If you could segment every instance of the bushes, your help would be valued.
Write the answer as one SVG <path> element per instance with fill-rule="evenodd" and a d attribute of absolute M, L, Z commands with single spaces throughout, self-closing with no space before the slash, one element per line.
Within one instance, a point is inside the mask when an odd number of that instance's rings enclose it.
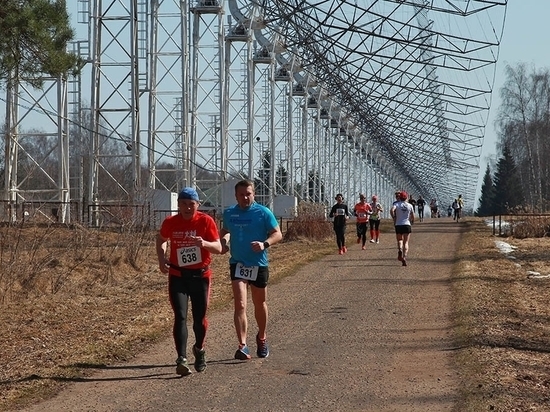
<path fill-rule="evenodd" d="M 518 239 L 533 238 L 538 238 L 545 237 L 550 235 L 550 216 L 546 215 L 534 215 L 532 216 L 521 216 L 521 220 L 514 221 L 512 224 L 513 236 Z"/>
<path fill-rule="evenodd" d="M 91 229 L 77 225 L 70 226 L 53 224 L 49 225 L 39 225 L 28 224 L 14 226 L 8 225 L 0 226 L 0 305 L 21 300 L 31 299 L 48 294 L 56 294 L 63 291 L 68 292 L 74 289 L 80 290 L 114 281 L 113 273 L 117 272 L 121 276 L 120 271 L 138 273 L 143 259 L 142 254 L 144 247 L 154 247 L 155 232 L 146 230 L 142 225 L 126 225 L 117 230 L 103 229 Z"/>
<path fill-rule="evenodd" d="M 285 232 L 283 241 L 292 241 L 304 238 L 314 240 L 323 240 L 332 235 L 332 228 L 331 223 L 326 220 L 326 213 L 325 206 L 321 204 L 306 202 L 302 202 L 298 205 L 297 212 L 297 217 L 291 222 L 289 222 L 289 226 Z"/>

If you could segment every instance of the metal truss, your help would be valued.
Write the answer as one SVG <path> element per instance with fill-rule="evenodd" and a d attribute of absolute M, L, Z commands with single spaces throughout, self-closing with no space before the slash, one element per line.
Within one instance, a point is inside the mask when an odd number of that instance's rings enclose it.
<path fill-rule="evenodd" d="M 4 166 L 5 207 L 1 211 L 2 220 L 15 221 L 25 211 L 48 204 L 54 206 L 56 213 L 62 220 L 70 218 L 69 167 L 70 150 L 67 117 L 67 82 L 62 79 L 51 79 L 46 79 L 42 90 L 36 91 L 23 84 L 15 83 L 6 88 L 6 122 L 4 128 L 5 149 Z M 48 132 L 38 127 L 50 126 Z M 57 210 L 59 202 L 64 205 Z M 28 128 L 29 121 L 32 117 L 32 122 Z M 52 219 L 48 210 L 48 218 Z"/>
<path fill-rule="evenodd" d="M 369 156 L 385 159 L 396 179 L 393 183 L 414 193 L 447 200 L 462 192 L 472 200 L 475 193 L 479 159 L 492 89 L 494 64 L 497 58 L 503 24 L 506 1 L 370 1 L 356 2 L 321 0 L 315 2 L 262 0 L 255 2 L 263 11 L 267 31 L 274 33 L 285 47 L 285 54 L 300 57 L 304 71 L 312 74 L 346 112 L 350 114 L 354 125 L 365 139 L 358 144 L 364 149 L 365 140 L 370 143 Z"/>
<path fill-rule="evenodd" d="M 475 193 L 479 159 L 492 89 L 494 64 L 497 59 L 506 1 L 367 1 L 350 3 L 346 1 L 318 1 L 314 2 L 265 0 L 255 2 L 263 11 L 267 29 L 276 34 L 285 48 L 285 54 L 299 56 L 304 70 L 312 74 L 350 116 L 361 134 L 370 145 L 370 155 L 384 158 L 396 174 L 396 184 L 415 193 L 447 200 L 462 192 L 472 200 Z"/>
<path fill-rule="evenodd" d="M 146 87 L 147 66 L 145 58 L 147 27 L 145 18 L 148 3 L 144 0 L 114 0 L 107 3 L 95 0 L 89 19 L 93 35 L 91 45 L 91 122 L 88 130 L 89 163 L 87 201 L 90 208 L 90 224 L 98 225 L 97 203 L 111 200 L 132 202 L 136 201 L 136 188 L 142 187 L 141 180 L 140 95 Z M 125 164 L 124 176 L 114 176 L 107 166 L 113 159 L 113 155 L 108 149 L 107 142 L 111 139 L 123 143 L 128 151 L 125 155 L 116 154 L 116 162 Z M 113 199 L 108 199 L 101 192 L 103 185 L 100 178 L 115 182 L 118 190 Z"/>
<path fill-rule="evenodd" d="M 378 194 L 383 203 L 391 204 L 395 188 L 447 202 L 460 193 L 468 200 L 474 200 L 481 151 L 507 0 L 343 0 L 286 0 L 78 0 L 78 22 L 86 25 L 88 37 L 73 44 L 73 49 L 86 63 L 79 77 L 39 92 L 7 94 L 6 103 L 5 201 L 11 204 L 19 199 L 52 200 L 65 204 L 75 199 L 89 209 L 90 223 L 94 223 L 96 206 L 107 201 L 142 202 L 150 189 L 177 191 L 185 185 L 196 185 L 207 205 L 222 209 L 231 198 L 232 187 L 224 184 L 232 179 L 251 178 L 260 182 L 258 200 L 270 206 L 277 195 L 290 195 L 302 200 L 330 203 L 337 192 L 352 200 L 360 193 Z M 58 173 L 54 177 L 40 159 L 32 159 L 33 172 L 46 174 L 51 184 L 46 193 L 29 186 L 17 173 L 31 114 L 49 118 L 52 125 L 40 121 L 53 141 Z M 108 147 L 113 142 L 126 147 L 126 153 L 113 159 Z M 102 194 L 105 181 L 115 182 L 117 194 Z M 124 176 L 113 174 L 110 167 L 114 162 L 125 167 Z M 68 209 L 62 212 L 62 221 L 69 220 Z"/>
<path fill-rule="evenodd" d="M 189 82 L 185 81 L 189 75 L 189 38 L 183 33 L 188 33 L 188 19 L 183 17 L 179 0 L 152 1 L 149 19 L 151 28 L 149 37 L 148 53 L 151 57 L 147 74 L 148 84 L 148 95 L 147 142 L 148 188 L 175 191 L 180 187 L 189 185 L 191 181 L 191 163 L 189 157 L 189 122 L 187 114 L 189 110 Z M 158 174 L 172 175 L 171 179 L 163 181 Z M 187 2 L 183 2 L 181 7 L 187 8 Z"/>

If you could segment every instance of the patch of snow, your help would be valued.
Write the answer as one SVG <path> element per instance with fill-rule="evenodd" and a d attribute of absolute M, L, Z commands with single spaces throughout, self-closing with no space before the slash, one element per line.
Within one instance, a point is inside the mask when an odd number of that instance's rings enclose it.
<path fill-rule="evenodd" d="M 550 274 L 544 275 L 543 275 L 538 272 L 532 271 L 528 271 L 527 273 L 527 277 L 530 278 L 542 279 L 545 278 L 550 278 Z"/>
<path fill-rule="evenodd" d="M 514 246 L 502 241 L 495 241 L 495 244 L 498 249 L 503 253 L 505 254 L 513 252 L 518 247 Z"/>
<path fill-rule="evenodd" d="M 517 247 L 502 241 L 495 241 L 495 244 L 501 253 L 506 254 L 510 253 L 517 249 Z M 544 275 L 538 272 L 532 271 L 527 271 L 527 277 L 534 279 L 546 279 L 550 278 L 550 274 Z M 507 255 L 506 258 L 513 260 L 517 258 L 511 255 Z M 521 267 L 521 264 L 515 263 L 515 267 Z"/>

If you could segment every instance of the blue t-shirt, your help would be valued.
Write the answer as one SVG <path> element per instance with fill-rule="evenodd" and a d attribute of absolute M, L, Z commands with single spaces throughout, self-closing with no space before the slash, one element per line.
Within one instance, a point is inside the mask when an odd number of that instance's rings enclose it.
<path fill-rule="evenodd" d="M 243 209 L 237 205 L 227 208 L 223 214 L 223 226 L 230 234 L 230 250 L 231 254 L 230 263 L 236 263 L 240 262 L 246 266 L 268 266 L 267 251 L 265 249 L 261 252 L 254 252 L 251 247 L 251 242 L 256 241 L 264 242 L 268 236 L 268 233 L 278 226 L 277 220 L 269 208 L 254 202 L 250 207 Z"/>

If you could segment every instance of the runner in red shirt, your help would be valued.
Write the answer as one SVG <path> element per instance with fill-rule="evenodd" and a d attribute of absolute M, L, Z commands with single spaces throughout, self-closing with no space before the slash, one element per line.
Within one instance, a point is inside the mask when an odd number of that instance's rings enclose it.
<path fill-rule="evenodd" d="M 367 230 L 367 224 L 369 220 L 369 217 L 372 213 L 372 208 L 368 202 L 366 202 L 365 194 L 360 194 L 359 197 L 360 201 L 354 206 L 354 213 L 357 218 L 356 224 L 357 230 L 357 244 L 362 243 L 362 250 L 366 250 Z"/>
<path fill-rule="evenodd" d="M 197 372 L 202 372 L 206 367 L 204 344 L 208 323 L 206 315 L 210 294 L 210 286 L 212 273 L 209 267 L 211 260 L 211 253 L 221 253 L 222 249 L 217 227 L 213 218 L 206 214 L 198 211 L 199 204 L 199 198 L 195 189 L 186 186 L 178 195 L 178 214 L 166 218 L 163 222 L 156 241 L 156 248 L 160 271 L 169 274 L 168 280 L 169 298 L 174 314 L 173 336 L 178 357 L 176 361 L 176 373 L 182 376 L 191 374 L 187 359 L 187 344 L 188 336 L 187 323 L 188 301 L 191 300 L 191 309 L 195 339 L 193 350 L 195 358 L 194 367 Z M 170 246 L 169 259 L 165 256 L 168 242 Z"/>

